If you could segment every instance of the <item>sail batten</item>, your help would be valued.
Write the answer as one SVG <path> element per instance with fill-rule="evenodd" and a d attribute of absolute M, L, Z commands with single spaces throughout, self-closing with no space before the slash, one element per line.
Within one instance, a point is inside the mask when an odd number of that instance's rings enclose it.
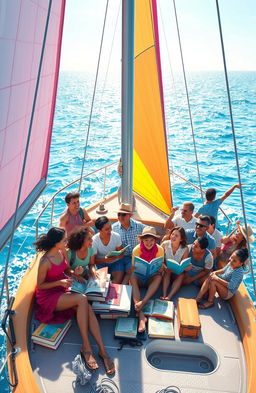
<path fill-rule="evenodd" d="M 134 126 L 134 149 L 133 172 L 133 190 L 153 205 L 166 213 L 170 213 L 171 203 L 171 199 L 166 137 L 161 69 L 158 32 L 156 20 L 156 2 L 153 0 L 142 0 L 136 3 L 135 22 L 135 81 Z"/>

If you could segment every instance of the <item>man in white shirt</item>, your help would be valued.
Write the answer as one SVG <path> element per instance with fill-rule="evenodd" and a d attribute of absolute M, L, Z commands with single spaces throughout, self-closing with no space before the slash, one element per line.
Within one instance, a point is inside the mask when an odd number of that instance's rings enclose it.
<path fill-rule="evenodd" d="M 171 215 L 169 217 L 166 221 L 164 226 L 166 230 L 170 230 L 175 226 L 179 226 L 183 228 L 185 229 L 183 230 L 189 229 L 193 229 L 195 228 L 195 224 L 198 220 L 193 216 L 194 208 L 194 204 L 190 202 L 184 202 L 181 210 L 181 214 L 175 217 L 174 218 L 175 213 L 178 209 L 178 207 L 173 207 L 171 211 Z"/>

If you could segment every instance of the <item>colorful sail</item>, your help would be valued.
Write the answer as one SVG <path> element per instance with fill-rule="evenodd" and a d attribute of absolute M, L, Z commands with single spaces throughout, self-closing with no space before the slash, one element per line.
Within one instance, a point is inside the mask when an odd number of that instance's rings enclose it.
<path fill-rule="evenodd" d="M 21 220 L 40 194 L 45 186 L 48 167 L 50 144 L 58 77 L 62 31 L 65 5 L 65 0 L 60 0 L 31 1 L 19 0 L 14 2 L 10 1 L 1 2 L 0 9 L 0 40 L 1 50 L 0 73 L 0 207 L 0 249 L 9 237 L 16 208 L 19 186 L 21 179 L 28 133 L 34 99 L 39 67 L 42 46 L 46 28 L 48 7 L 51 3 L 51 10 L 38 92 L 37 96 L 25 169 L 17 215 L 17 224 Z"/>
<path fill-rule="evenodd" d="M 134 147 L 133 170 L 133 190 L 153 205 L 166 213 L 170 213 L 171 204 L 171 193 L 168 160 L 164 114 L 164 106 L 158 33 L 156 0 L 141 0 L 136 2 L 135 17 L 135 64 L 134 123 Z"/>

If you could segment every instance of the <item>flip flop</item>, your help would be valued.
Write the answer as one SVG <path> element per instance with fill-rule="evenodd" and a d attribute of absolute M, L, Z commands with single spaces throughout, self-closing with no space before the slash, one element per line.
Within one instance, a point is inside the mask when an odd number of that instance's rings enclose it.
<path fill-rule="evenodd" d="M 102 359 L 105 370 L 108 375 L 113 375 L 115 372 L 115 366 L 113 361 L 108 354 L 103 355 L 99 353 L 98 354 L 101 359 Z"/>
<path fill-rule="evenodd" d="M 99 367 L 95 359 L 90 361 L 88 360 L 86 360 L 85 355 L 90 355 L 94 356 L 93 355 L 91 351 L 84 351 L 86 352 L 80 351 L 80 353 L 81 357 L 85 364 L 90 370 L 94 371 L 98 369 Z M 95 365 L 97 367 L 92 367 Z"/>
<path fill-rule="evenodd" d="M 207 303 L 200 304 L 199 303 L 198 308 L 202 309 L 206 309 L 210 308 L 214 306 L 214 302 L 205 302 Z"/>

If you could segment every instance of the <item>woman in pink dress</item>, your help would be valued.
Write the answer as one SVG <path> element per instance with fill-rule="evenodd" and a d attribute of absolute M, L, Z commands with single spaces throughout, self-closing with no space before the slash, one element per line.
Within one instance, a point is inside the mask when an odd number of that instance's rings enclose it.
<path fill-rule="evenodd" d="M 40 236 L 35 244 L 36 250 L 45 252 L 40 261 L 38 271 L 36 295 L 36 305 L 35 316 L 41 323 L 54 323 L 63 322 L 72 317 L 76 314 L 78 326 L 82 337 L 82 342 L 81 355 L 86 364 L 91 370 L 95 370 L 99 367 L 93 355 L 88 336 L 88 329 L 99 346 L 99 355 L 102 359 L 107 374 L 113 374 L 116 370 L 113 362 L 108 355 L 105 349 L 101 336 L 99 325 L 95 315 L 89 304 L 85 295 L 70 292 L 70 288 L 72 281 L 71 277 L 66 276 L 65 272 L 71 273 L 71 271 L 67 262 L 65 246 L 66 246 L 65 231 L 64 229 L 53 227 L 47 233 Z M 80 274 L 78 267 L 73 274 Z"/>

